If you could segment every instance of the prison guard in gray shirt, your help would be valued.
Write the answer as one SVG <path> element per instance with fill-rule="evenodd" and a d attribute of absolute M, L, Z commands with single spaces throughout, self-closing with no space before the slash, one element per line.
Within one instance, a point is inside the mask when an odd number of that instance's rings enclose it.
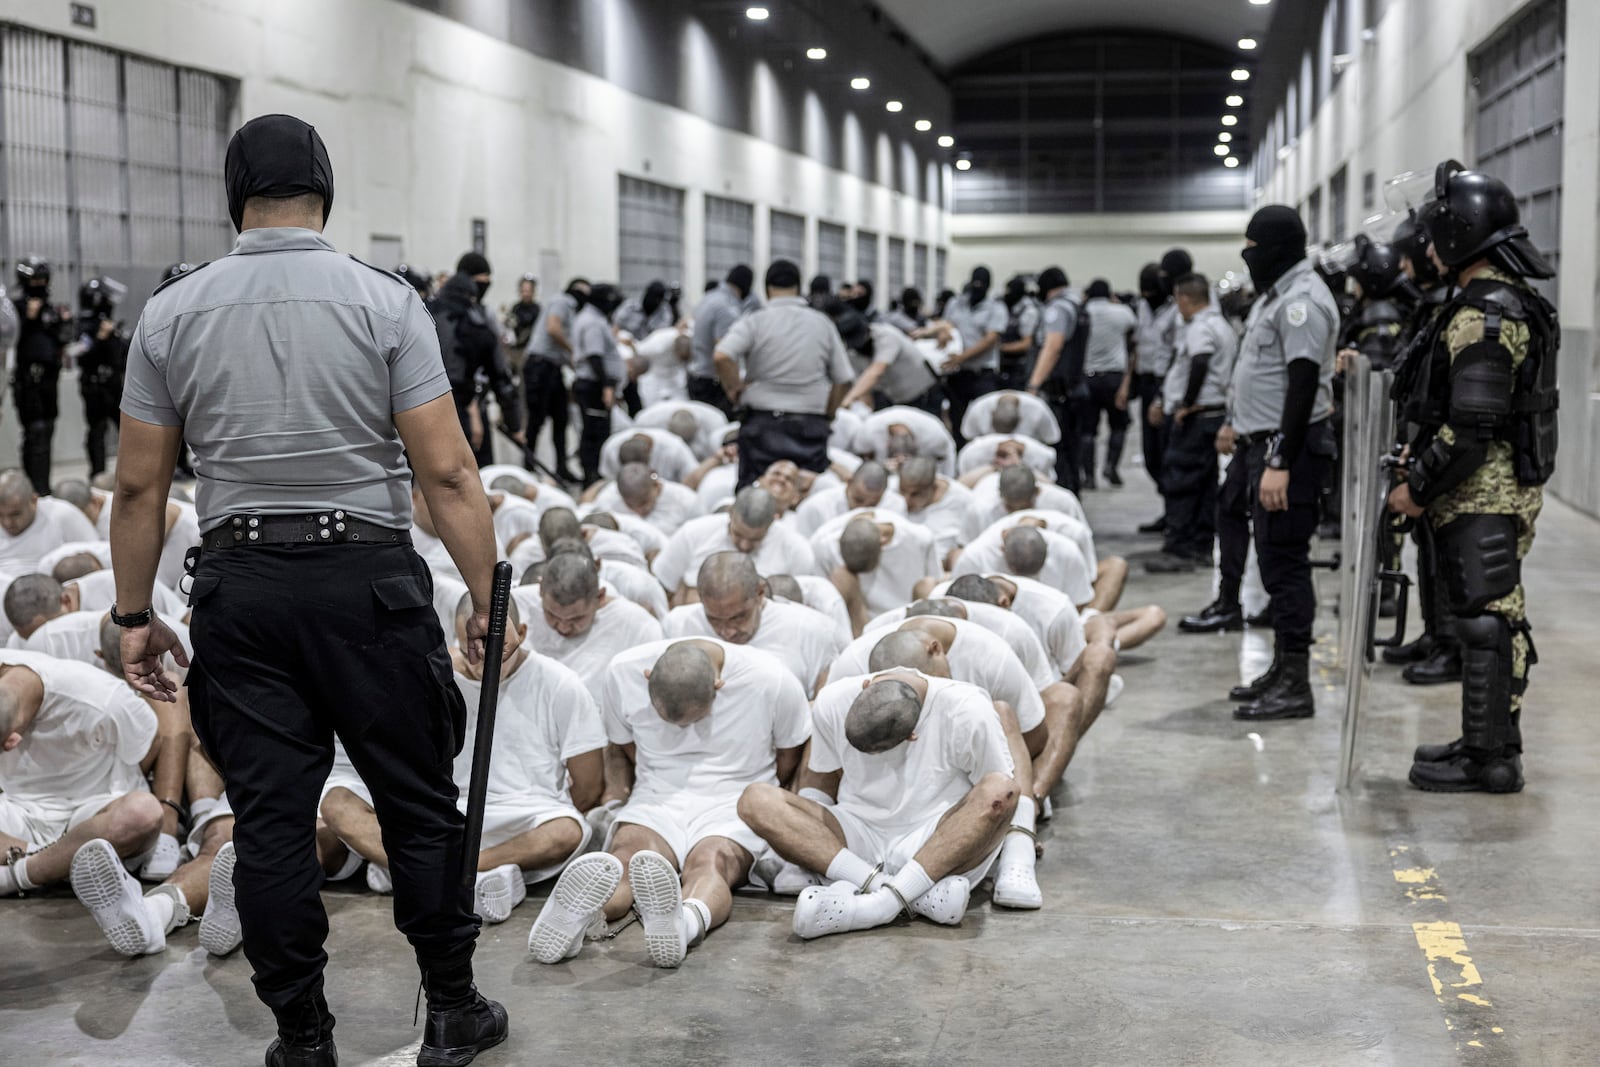
<path fill-rule="evenodd" d="M 938 381 L 917 347 L 904 333 L 888 322 L 879 322 L 869 327 L 873 341 L 874 352 L 870 362 L 885 364 L 887 368 L 878 384 L 878 390 L 888 397 L 893 404 L 904 404 L 921 397 Z"/>
<path fill-rule="evenodd" d="M 749 309 L 730 283 L 722 282 L 703 297 L 695 308 L 690 361 L 687 372 L 694 377 L 715 379 L 716 375 L 714 357 L 719 342 Z"/>
<path fill-rule="evenodd" d="M 663 301 L 652 314 L 645 314 L 641 298 L 630 298 L 618 308 L 613 318 L 616 327 L 627 331 L 636 340 L 643 340 L 656 330 L 674 326 L 673 312 L 671 305 Z"/>
<path fill-rule="evenodd" d="M 799 297 L 779 297 L 760 310 L 737 321 L 716 348 L 743 363 L 746 386 L 740 402 L 752 410 L 825 415 L 832 386 L 855 380 L 845 347 L 831 319 Z"/>
<path fill-rule="evenodd" d="M 392 416 L 451 393 L 433 323 L 410 284 L 340 253 L 316 231 L 291 227 L 245 230 L 230 255 L 170 282 L 149 299 L 132 336 L 121 410 L 137 420 L 160 426 L 180 426 L 197 457 L 196 503 L 201 530 L 210 530 L 234 513 L 283 514 L 340 509 L 387 528 L 411 527 L 410 472 Z"/>
<path fill-rule="evenodd" d="M 1311 416 L 1312 424 L 1328 417 L 1332 410 L 1332 382 L 1339 313 L 1330 290 L 1313 269 L 1309 256 L 1294 266 L 1257 300 L 1248 316 L 1233 374 L 1230 401 L 1230 423 L 1238 433 L 1255 434 L 1280 430 L 1289 363 L 1301 359 L 1313 360 L 1320 368 L 1318 389 Z"/>
<path fill-rule="evenodd" d="M 564 335 L 570 344 L 572 339 L 574 322 L 578 312 L 577 301 L 571 294 L 562 293 L 547 305 L 533 331 L 528 345 L 525 351 L 527 355 L 563 365 L 571 365 L 571 354 L 554 341 L 547 327 L 548 318 L 552 315 L 557 316 L 563 327 Z"/>
<path fill-rule="evenodd" d="M 995 297 L 987 297 L 975 306 L 971 304 L 971 293 L 963 292 L 951 301 L 946 310 L 946 318 L 960 334 L 963 350 L 979 343 L 988 331 L 1003 336 L 1009 320 L 1009 314 L 1003 302 Z M 996 370 L 1000 367 L 999 344 L 997 340 L 986 352 L 967 361 L 961 369 L 973 371 Z"/>
<path fill-rule="evenodd" d="M 1195 406 L 1204 408 L 1222 407 L 1225 403 L 1239 341 L 1231 325 L 1216 306 L 1210 305 L 1201 311 L 1186 325 L 1180 315 L 1177 320 L 1178 334 L 1171 364 L 1163 384 L 1163 409 L 1169 416 L 1184 407 L 1193 357 L 1202 354 L 1211 355 Z"/>
<path fill-rule="evenodd" d="M 1090 323 L 1085 356 L 1085 374 L 1125 373 L 1128 368 L 1127 334 L 1137 326 L 1137 316 L 1130 307 L 1099 297 L 1088 299 L 1084 309 Z"/>
<path fill-rule="evenodd" d="M 1147 300 L 1140 298 L 1137 307 L 1138 328 L 1136 334 L 1138 373 L 1165 378 L 1171 365 L 1176 344 L 1184 328 L 1175 300 L 1171 297 L 1158 308 L 1152 309 Z"/>
<path fill-rule="evenodd" d="M 597 355 L 602 358 L 605 375 L 611 385 L 620 385 L 626 377 L 626 368 L 611 325 L 594 305 L 586 305 L 578 314 L 574 322 L 572 339 L 575 365 L 575 381 L 593 381 L 596 377 L 589 359 Z"/>

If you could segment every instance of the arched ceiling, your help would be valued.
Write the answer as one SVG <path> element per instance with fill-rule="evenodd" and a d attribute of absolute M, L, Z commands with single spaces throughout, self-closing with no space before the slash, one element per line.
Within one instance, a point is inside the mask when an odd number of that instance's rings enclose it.
<path fill-rule="evenodd" d="M 1257 5 L 1247 0 L 1003 0 L 876 0 L 879 7 L 902 27 L 947 73 L 982 55 L 1011 43 L 1073 31 L 1134 30 L 1188 37 L 1234 50 L 1240 37 L 1253 37 L 1264 45 L 1275 4 Z M 1261 49 L 1240 55 L 1260 56 Z M 1275 0 L 1279 3 L 1296 3 L 1302 0 Z"/>

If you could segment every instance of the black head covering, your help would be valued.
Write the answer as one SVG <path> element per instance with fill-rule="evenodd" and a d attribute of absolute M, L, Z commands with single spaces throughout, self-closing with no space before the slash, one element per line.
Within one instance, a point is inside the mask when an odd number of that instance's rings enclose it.
<path fill-rule="evenodd" d="M 742 296 L 749 296 L 753 288 L 754 280 L 753 270 L 747 265 L 739 264 L 730 270 L 726 276 L 725 281 L 738 289 Z"/>
<path fill-rule="evenodd" d="M 1139 281 L 1140 292 L 1153 307 L 1163 306 L 1171 293 L 1172 278 L 1164 276 L 1160 267 L 1155 264 L 1148 264 L 1140 270 Z"/>
<path fill-rule="evenodd" d="M 457 272 L 473 276 L 492 273 L 489 261 L 482 254 L 475 252 L 467 252 L 458 260 Z"/>
<path fill-rule="evenodd" d="M 244 204 L 250 197 L 284 198 L 313 193 L 322 196 L 324 224 L 331 211 L 334 192 L 332 169 L 325 145 L 315 129 L 298 118 L 281 114 L 260 116 L 248 122 L 233 135 L 226 152 L 225 177 L 230 216 L 237 231 L 242 229 Z"/>
<path fill-rule="evenodd" d="M 658 280 L 650 282 L 642 297 L 641 306 L 647 316 L 653 315 L 665 300 L 667 288 L 664 282 Z"/>
<path fill-rule="evenodd" d="M 1258 210 L 1248 224 L 1245 237 L 1257 243 L 1243 250 L 1242 255 L 1258 294 L 1263 293 L 1306 255 L 1307 234 L 1303 221 L 1293 208 L 1283 205 L 1269 205 Z"/>
<path fill-rule="evenodd" d="M 1059 267 L 1048 267 L 1039 274 L 1037 282 L 1041 295 L 1047 295 L 1054 290 L 1066 287 L 1068 283 L 1068 278 L 1065 272 Z"/>
<path fill-rule="evenodd" d="M 1003 300 L 1008 309 L 1014 309 L 1026 294 L 1026 281 L 1020 274 L 1008 280 Z"/>
<path fill-rule="evenodd" d="M 830 298 L 822 309 L 834 322 L 843 342 L 851 349 L 870 359 L 874 355 L 875 345 L 867 319 L 862 313 L 850 304 L 836 298 Z"/>
<path fill-rule="evenodd" d="M 870 310 L 873 301 L 874 289 L 870 281 L 864 279 L 857 282 L 856 288 L 860 291 L 847 302 L 860 313 L 865 314 Z"/>
<path fill-rule="evenodd" d="M 973 270 L 969 284 L 967 288 L 971 296 L 971 302 L 975 304 L 985 299 L 992 284 L 992 275 L 988 267 L 980 266 Z"/>
<path fill-rule="evenodd" d="M 1171 281 L 1193 272 L 1193 260 L 1189 253 L 1181 248 L 1173 248 L 1164 255 L 1160 262 L 1160 270 Z"/>
<path fill-rule="evenodd" d="M 1111 297 L 1111 289 L 1108 281 L 1101 279 L 1097 279 L 1091 282 L 1086 292 L 1086 297 L 1090 299 L 1105 299 Z"/>
<path fill-rule="evenodd" d="M 765 284 L 768 289 L 799 289 L 801 276 L 799 267 L 791 261 L 784 259 L 777 259 L 768 268 L 765 278 Z"/>

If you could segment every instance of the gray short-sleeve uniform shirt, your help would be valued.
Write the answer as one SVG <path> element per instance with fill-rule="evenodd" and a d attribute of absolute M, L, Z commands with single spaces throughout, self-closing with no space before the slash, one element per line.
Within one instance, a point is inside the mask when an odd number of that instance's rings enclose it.
<path fill-rule="evenodd" d="M 572 336 L 576 381 L 593 381 L 595 377 L 589 358 L 599 355 L 602 359 L 606 378 L 613 384 L 619 384 L 626 379 L 626 368 L 610 322 L 593 305 L 586 305 L 575 317 Z"/>
<path fill-rule="evenodd" d="M 855 374 L 833 321 L 799 297 L 782 297 L 769 302 L 765 308 L 737 321 L 716 348 L 743 363 L 746 385 L 741 401 L 751 409 L 801 414 L 825 414 L 832 385 L 854 381 Z"/>
<path fill-rule="evenodd" d="M 1238 346 L 1238 339 L 1232 326 L 1216 306 L 1207 306 L 1186 325 L 1179 316 L 1177 339 L 1171 364 L 1163 384 L 1163 410 L 1170 415 L 1181 409 L 1188 389 L 1192 360 L 1196 355 L 1209 354 L 1206 372 L 1196 402 L 1199 407 L 1219 407 L 1225 404 L 1227 391 Z"/>
<path fill-rule="evenodd" d="M 705 378 L 716 378 L 714 359 L 717 344 L 746 312 L 745 304 L 731 284 L 724 281 L 715 289 L 706 294 L 695 308 L 693 330 L 691 338 L 691 358 L 688 369 L 690 376 Z"/>
<path fill-rule="evenodd" d="M 573 324 L 578 311 L 576 298 L 567 293 L 562 293 L 548 303 L 534 329 L 525 354 L 560 364 L 569 364 L 571 360 L 569 352 L 556 343 L 547 327 L 548 318 L 554 314 L 562 324 L 564 335 L 571 342 L 573 335 Z"/>
<path fill-rule="evenodd" d="M 450 393 L 433 322 L 409 283 L 338 252 L 321 234 L 307 229 L 273 228 L 245 230 L 231 254 L 163 287 L 147 303 L 132 336 L 121 410 L 135 419 L 159 426 L 181 426 L 197 458 L 196 506 L 201 530 L 209 530 L 234 513 L 283 514 L 337 509 L 389 528 L 411 527 L 410 472 L 392 416 Z"/>
<path fill-rule="evenodd" d="M 1127 335 L 1137 327 L 1137 316 L 1130 307 L 1097 297 L 1087 301 L 1084 312 L 1089 318 L 1089 332 L 1085 355 L 1085 374 L 1125 373 L 1128 368 Z"/>
<path fill-rule="evenodd" d="M 977 344 L 988 332 L 1003 335 L 1010 320 L 1007 309 L 1002 301 L 990 296 L 973 305 L 970 293 L 964 292 L 950 302 L 946 311 L 946 318 L 960 333 L 962 346 L 967 347 Z M 998 341 L 985 352 L 968 361 L 962 369 L 976 371 L 997 370 L 1000 365 Z"/>
<path fill-rule="evenodd" d="M 872 363 L 886 364 L 887 368 L 879 382 L 879 390 L 885 394 L 893 404 L 903 404 L 922 396 L 937 382 L 936 377 L 914 342 L 892 325 L 885 323 L 873 323 L 869 328 L 874 341 Z"/>
<path fill-rule="evenodd" d="M 1255 434 L 1280 430 L 1289 363 L 1303 359 L 1315 361 L 1319 367 L 1319 384 L 1311 416 L 1312 423 L 1328 418 L 1332 411 L 1332 383 L 1339 314 L 1330 289 L 1314 271 L 1310 257 L 1300 261 L 1258 298 L 1247 317 L 1244 336 L 1235 362 L 1230 399 L 1230 424 L 1241 434 Z"/>

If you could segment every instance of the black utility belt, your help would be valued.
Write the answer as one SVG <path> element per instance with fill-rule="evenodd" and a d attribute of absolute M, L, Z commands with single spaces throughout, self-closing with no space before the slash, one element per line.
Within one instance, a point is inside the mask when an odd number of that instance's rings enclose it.
<path fill-rule="evenodd" d="M 790 412 L 762 409 L 745 409 L 744 414 L 745 418 L 757 416 L 777 420 L 804 419 L 820 419 L 827 420 L 827 416 L 819 413 L 801 412 Z"/>
<path fill-rule="evenodd" d="M 1235 435 L 1235 441 L 1236 447 L 1250 448 L 1258 444 L 1265 445 L 1279 432 L 1274 429 L 1247 434 L 1239 433 Z"/>
<path fill-rule="evenodd" d="M 264 545 L 365 543 L 380 544 L 411 544 L 411 531 L 393 529 L 355 518 L 340 510 L 286 515 L 234 515 L 202 536 L 202 549 L 207 550 Z"/>

